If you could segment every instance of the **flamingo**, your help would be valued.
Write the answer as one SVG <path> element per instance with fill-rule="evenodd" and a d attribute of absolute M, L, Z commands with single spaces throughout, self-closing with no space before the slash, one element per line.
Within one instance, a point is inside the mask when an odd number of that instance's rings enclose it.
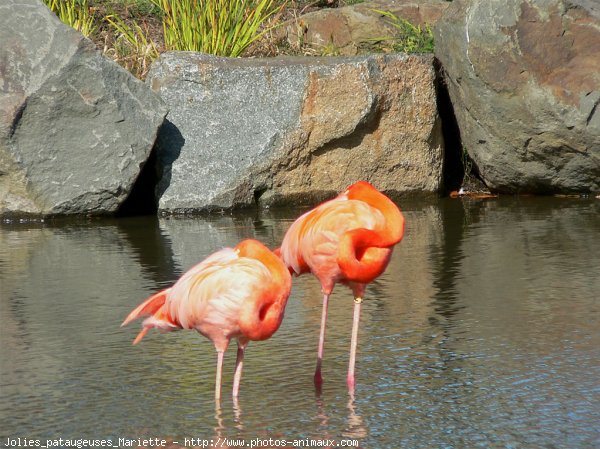
<path fill-rule="evenodd" d="M 320 332 L 314 383 L 319 389 L 323 382 L 321 371 L 323 357 L 328 304 L 330 296 L 336 283 L 346 284 L 354 293 L 354 310 L 347 380 L 348 387 L 352 393 L 355 385 L 355 366 L 361 303 L 367 285 L 384 272 L 389 262 L 394 245 L 400 242 L 404 233 L 404 218 L 398 207 L 388 198 L 369 183 L 364 181 L 359 181 L 335 198 L 325 202 L 301 216 L 293 223 L 284 236 L 281 247 L 275 251 L 282 259 L 290 271 L 297 275 L 310 272 L 315 275 L 321 284 L 323 300 Z"/>
<path fill-rule="evenodd" d="M 236 337 L 238 346 L 233 388 L 233 398 L 238 397 L 245 350 L 248 342 L 268 339 L 277 331 L 283 319 L 284 311 L 291 289 L 291 275 L 280 259 L 260 242 L 250 239 L 241 242 L 234 248 L 225 248 L 214 253 L 182 275 L 174 285 L 151 296 L 131 312 L 123 322 L 122 327 L 140 317 L 150 315 L 142 323 L 143 328 L 132 344 L 137 344 L 152 327 L 164 332 L 185 329 L 194 329 L 212 341 L 217 352 L 215 395 L 216 401 L 220 400 L 223 357 L 231 339 Z"/>

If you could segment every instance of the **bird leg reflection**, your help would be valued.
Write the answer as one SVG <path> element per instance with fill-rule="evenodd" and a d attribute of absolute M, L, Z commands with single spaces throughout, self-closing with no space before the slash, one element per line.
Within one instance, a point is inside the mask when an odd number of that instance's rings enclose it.
<path fill-rule="evenodd" d="M 242 410 L 237 396 L 233 396 L 233 402 L 234 422 L 236 423 L 235 427 L 240 431 L 244 430 L 244 427 L 242 419 Z"/>
<path fill-rule="evenodd" d="M 221 438 L 224 430 L 225 430 L 225 427 L 223 421 L 222 415 L 222 411 L 219 400 L 215 400 L 215 414 L 216 426 L 214 429 L 216 435 L 214 436 L 217 438 Z"/>
<path fill-rule="evenodd" d="M 323 439 L 327 439 L 331 438 L 329 422 L 329 417 L 327 413 L 325 404 L 319 392 L 317 392 L 316 399 L 317 414 L 316 416 L 319 421 L 319 427 L 318 432 L 319 438 Z"/>
<path fill-rule="evenodd" d="M 353 393 L 350 393 L 348 402 L 347 407 L 349 412 L 348 417 L 348 426 L 346 430 L 342 432 L 342 435 L 347 438 L 358 439 L 366 438 L 368 434 L 367 428 L 365 427 L 363 419 L 360 415 L 356 414 L 356 407 L 354 404 L 355 398 Z"/>
<path fill-rule="evenodd" d="M 327 428 L 329 418 L 325 410 L 325 409 L 324 403 L 320 395 L 320 393 L 318 393 L 316 397 L 317 413 L 317 418 L 319 419 L 320 423 L 320 427 L 325 431 Z"/>

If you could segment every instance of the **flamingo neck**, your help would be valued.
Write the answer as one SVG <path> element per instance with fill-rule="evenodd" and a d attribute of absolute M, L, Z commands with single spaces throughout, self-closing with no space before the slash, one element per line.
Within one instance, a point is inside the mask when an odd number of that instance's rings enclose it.
<path fill-rule="evenodd" d="M 373 246 L 381 248 L 393 246 L 401 241 L 404 235 L 405 221 L 403 216 L 396 204 L 383 194 L 366 182 L 359 182 L 349 189 L 347 195 L 348 199 L 352 199 L 362 201 L 381 212 L 385 219 L 384 226 L 376 230 L 378 235 L 368 237 L 371 243 L 369 246 Z"/>
<path fill-rule="evenodd" d="M 371 282 L 376 278 L 383 273 L 389 262 L 392 252 L 392 246 L 387 246 L 381 245 L 382 240 L 376 231 L 365 229 L 355 229 L 344 234 L 340 241 L 338 253 L 338 263 L 345 278 L 349 281 L 362 284 L 366 284 Z"/>
<path fill-rule="evenodd" d="M 338 263 L 347 280 L 353 282 L 366 284 L 378 277 L 386 268 L 392 253 L 393 246 L 402 240 L 404 233 L 404 218 L 398 207 L 387 197 L 365 182 L 359 182 L 348 189 L 347 194 L 348 199 L 359 200 L 380 211 L 384 217 L 384 223 L 372 230 L 363 228 L 350 230 L 341 237 L 338 252 Z"/>
<path fill-rule="evenodd" d="M 291 274 L 281 259 L 258 241 L 252 240 L 247 240 L 237 245 L 236 250 L 241 257 L 247 257 L 257 259 L 267 268 L 271 275 L 271 281 L 262 286 L 265 288 L 258 290 L 254 298 L 246 303 L 240 317 L 240 327 L 245 337 L 251 340 L 263 340 L 270 337 L 279 327 L 283 318 L 283 314 L 291 288 Z"/>

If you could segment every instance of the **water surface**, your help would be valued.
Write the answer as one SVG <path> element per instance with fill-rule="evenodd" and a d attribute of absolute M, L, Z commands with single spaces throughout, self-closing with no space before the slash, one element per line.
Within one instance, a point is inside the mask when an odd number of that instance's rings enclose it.
<path fill-rule="evenodd" d="M 212 217 L 102 219 L 37 223 L 3 222 L 0 231 L 0 446 L 9 438 L 110 438 L 116 446 L 118 438 L 159 437 L 182 444 L 185 438 L 262 438 L 355 440 L 364 448 L 600 448 L 600 242 L 600 201 L 593 199 L 511 198 L 480 201 L 446 199 L 432 202 L 402 201 L 408 229 L 385 274 L 368 288 L 361 321 L 355 397 L 349 397 L 345 384 L 353 301 L 349 290 L 339 286 L 331 299 L 324 367 L 325 386 L 317 395 L 312 383 L 322 298 L 317 281 L 308 275 L 295 279 L 282 328 L 268 341 L 249 344 L 239 402 L 230 399 L 236 345 L 226 355 L 222 403 L 216 410 L 213 397 L 216 354 L 210 342 L 194 332 L 150 333 L 136 348 L 130 345 L 140 326 L 118 327 L 129 311 L 148 295 L 171 284 L 181 273 L 213 251 L 253 236 L 274 248 L 300 210 L 258 211 Z"/>

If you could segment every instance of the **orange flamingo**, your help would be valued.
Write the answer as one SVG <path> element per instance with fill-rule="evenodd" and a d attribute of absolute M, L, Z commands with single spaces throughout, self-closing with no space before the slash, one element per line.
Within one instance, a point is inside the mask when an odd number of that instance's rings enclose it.
<path fill-rule="evenodd" d="M 389 262 L 394 245 L 400 242 L 404 233 L 404 218 L 397 206 L 388 198 L 367 182 L 361 181 L 349 187 L 346 191 L 330 201 L 325 202 L 298 218 L 288 230 L 279 249 L 275 251 L 296 275 L 311 272 L 319 279 L 323 293 L 323 306 L 316 368 L 314 378 L 315 384 L 320 387 L 323 381 L 321 371 L 323 357 L 328 301 L 335 284 L 340 282 L 349 286 L 354 295 L 354 310 L 347 384 L 352 392 L 355 384 L 355 364 L 361 303 L 367 284 L 383 273 Z"/>
<path fill-rule="evenodd" d="M 143 328 L 132 344 L 137 344 L 152 327 L 164 332 L 182 329 L 194 329 L 212 341 L 217 351 L 217 365 L 215 391 L 216 401 L 220 399 L 222 365 L 224 354 L 232 337 L 237 339 L 238 347 L 232 397 L 238 397 L 245 349 L 250 340 L 266 340 L 280 327 L 291 288 L 291 275 L 280 259 L 260 242 L 249 239 L 241 242 L 234 248 L 226 248 L 214 253 L 185 273 L 173 286 L 153 295 L 132 311 L 123 322 L 123 326 L 140 317 L 150 315 L 143 323 Z"/>

